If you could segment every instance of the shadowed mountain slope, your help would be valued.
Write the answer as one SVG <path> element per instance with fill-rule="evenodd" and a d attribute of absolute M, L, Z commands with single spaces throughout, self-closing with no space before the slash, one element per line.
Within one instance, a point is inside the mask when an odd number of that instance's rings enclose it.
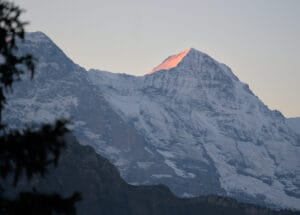
<path fill-rule="evenodd" d="M 68 148 L 63 152 L 57 168 L 51 168 L 45 178 L 35 178 L 29 187 L 24 180 L 18 187 L 18 189 L 24 188 L 29 190 L 32 187 L 39 191 L 50 192 L 58 192 L 64 195 L 70 195 L 74 190 L 82 192 L 83 200 L 77 204 L 78 215 L 182 215 L 197 215 L 201 214 L 206 215 L 218 215 L 222 214 L 239 215 L 263 215 L 291 215 L 300 213 L 288 211 L 275 211 L 248 204 L 239 203 L 232 199 L 215 196 L 187 199 L 181 199 L 172 194 L 168 188 L 162 185 L 150 186 L 135 186 L 127 184 L 121 177 L 117 169 L 106 159 L 95 153 L 94 149 L 89 146 L 83 146 L 78 143 L 74 137 L 68 136 Z"/>

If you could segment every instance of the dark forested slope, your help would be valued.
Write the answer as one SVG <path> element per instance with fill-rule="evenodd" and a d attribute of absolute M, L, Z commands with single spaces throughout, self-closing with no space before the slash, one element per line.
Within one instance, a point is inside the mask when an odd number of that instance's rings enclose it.
<path fill-rule="evenodd" d="M 24 180 L 17 188 L 25 188 L 32 189 L 32 187 L 39 191 L 51 192 L 56 191 L 67 195 L 76 190 L 82 192 L 83 200 L 77 204 L 78 210 L 78 214 L 82 215 L 86 214 L 91 215 L 101 214 L 102 215 L 112 215 L 116 214 L 137 215 L 166 215 L 207 214 L 211 215 L 218 214 L 228 214 L 232 215 L 236 214 L 240 215 L 245 214 L 253 215 L 258 214 L 298 214 L 300 213 L 285 211 L 275 211 L 258 207 L 250 204 L 239 203 L 231 199 L 222 197 L 214 196 L 186 199 L 181 199 L 172 194 L 168 188 L 162 185 L 152 186 L 135 186 L 127 184 L 120 176 L 118 170 L 106 159 L 100 156 L 89 146 L 82 146 L 72 137 L 68 137 L 69 141 L 69 145 L 62 155 L 60 162 L 57 168 L 50 169 L 46 177 L 42 179 L 38 178 L 32 182 L 30 187 Z"/>

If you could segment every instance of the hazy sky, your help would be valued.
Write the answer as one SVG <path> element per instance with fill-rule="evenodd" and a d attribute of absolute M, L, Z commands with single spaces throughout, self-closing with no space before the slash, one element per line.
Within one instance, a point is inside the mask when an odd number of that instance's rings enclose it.
<path fill-rule="evenodd" d="M 77 63 L 86 68 L 95 68 L 115 72 L 122 72 L 137 75 L 142 75 L 150 70 L 170 55 L 191 47 L 207 53 L 217 60 L 226 64 L 231 67 L 240 80 L 249 84 L 251 89 L 272 109 L 278 109 L 286 116 L 300 116 L 300 0 L 157 0 L 31 0 L 15 0 L 26 12 L 22 18 L 31 22 L 26 30 L 33 31 L 43 31 L 57 43 L 63 51 Z"/>

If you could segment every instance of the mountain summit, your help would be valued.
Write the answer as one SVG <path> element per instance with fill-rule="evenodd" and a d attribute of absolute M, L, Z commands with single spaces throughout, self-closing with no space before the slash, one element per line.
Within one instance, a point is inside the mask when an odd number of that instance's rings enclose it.
<path fill-rule="evenodd" d="M 215 194 L 229 196 L 248 202 L 252 202 L 277 207 L 300 208 L 300 136 L 290 128 L 281 112 L 271 110 L 243 83 L 233 74 L 230 68 L 218 62 L 209 56 L 194 49 L 190 49 L 170 57 L 153 70 L 152 74 L 139 77 L 122 74 L 117 74 L 95 70 L 87 71 L 74 64 L 53 44 L 36 41 L 28 35 L 24 49 L 31 50 L 33 55 L 39 57 L 35 82 L 22 82 L 22 86 L 16 86 L 13 97 L 7 107 L 6 119 L 17 125 L 34 120 L 49 120 L 63 116 L 72 116 L 75 136 L 81 144 L 89 144 L 100 154 L 106 157 L 117 166 L 125 180 L 133 184 L 166 184 L 177 196 L 195 196 L 207 194 Z"/>
<path fill-rule="evenodd" d="M 208 56 L 208 55 L 198 50 L 193 48 L 189 48 L 181 52 L 170 56 L 166 59 L 164 61 L 149 72 L 148 71 L 147 75 L 152 74 L 159 71 L 164 70 L 169 70 L 174 68 L 178 66 L 184 62 L 187 63 L 193 61 L 198 61 L 200 64 L 201 60 L 199 59 L 206 57 L 213 59 Z"/>
<path fill-rule="evenodd" d="M 158 71 L 163 70 L 168 70 L 177 66 L 182 60 L 191 50 L 191 48 L 189 49 L 187 49 L 177 54 L 170 56 L 159 65 L 153 69 L 153 70 L 146 74 L 152 74 Z"/>

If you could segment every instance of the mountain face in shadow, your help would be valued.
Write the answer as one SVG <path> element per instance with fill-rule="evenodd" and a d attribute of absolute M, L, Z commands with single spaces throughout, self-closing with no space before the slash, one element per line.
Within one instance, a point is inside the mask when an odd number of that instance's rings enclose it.
<path fill-rule="evenodd" d="M 37 72 L 33 81 L 25 80 L 18 83 L 13 87 L 14 93 L 10 96 L 4 116 L 7 123 L 18 128 L 26 123 L 50 121 L 60 117 L 71 117 L 73 122 L 73 132 L 80 144 L 93 146 L 96 153 L 109 159 L 118 169 L 121 175 L 128 183 L 141 185 L 166 184 L 172 192 L 181 197 L 189 197 L 212 194 L 233 197 L 241 201 L 271 206 L 278 208 L 300 208 L 300 178 L 299 156 L 300 136 L 290 128 L 285 117 L 280 112 L 270 110 L 249 88 L 236 77 L 228 67 L 216 61 L 206 54 L 194 49 L 190 49 L 168 58 L 148 75 L 139 77 L 123 74 L 117 74 L 95 70 L 87 71 L 74 63 L 43 33 L 37 32 L 26 35 L 25 44 L 19 49 L 23 52 L 29 52 L 38 58 Z M 86 165 L 86 171 L 91 171 Z"/>
<path fill-rule="evenodd" d="M 92 147 L 80 145 L 73 136 L 67 137 L 69 143 L 67 148 L 62 155 L 57 168 L 51 168 L 48 173 L 44 178 L 35 177 L 29 187 L 26 181 L 22 181 L 17 188 L 18 190 L 31 189 L 34 187 L 37 191 L 50 192 L 58 192 L 64 195 L 70 195 L 74 190 L 82 192 L 83 200 L 77 204 L 77 211 L 79 215 L 157 215 L 200 215 L 198 214 L 209 215 L 229 214 L 232 215 L 252 215 L 259 214 L 274 215 L 281 214 L 286 215 L 299 214 L 299 213 L 288 211 L 277 211 L 261 208 L 254 205 L 239 203 L 232 199 L 215 196 L 181 199 L 177 197 L 164 185 L 135 186 L 127 184 L 121 177 L 117 169 L 106 159 L 97 154 Z"/>
<path fill-rule="evenodd" d="M 297 118 L 288 118 L 287 121 L 289 125 L 294 131 L 300 135 L 300 117 L 295 117 Z"/>

